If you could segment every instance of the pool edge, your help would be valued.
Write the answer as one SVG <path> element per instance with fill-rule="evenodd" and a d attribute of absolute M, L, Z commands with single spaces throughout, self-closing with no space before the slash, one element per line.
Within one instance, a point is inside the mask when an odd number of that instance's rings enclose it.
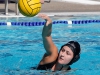
<path fill-rule="evenodd" d="M 39 12 L 42 13 L 47 14 L 49 16 L 60 16 L 67 15 L 65 16 L 70 15 L 100 15 L 100 12 Z M 26 16 L 20 15 L 22 14 L 16 15 L 13 13 L 9 13 L 8 15 L 0 14 L 0 17 L 24 17 Z M 37 15 L 36 14 L 36 16 L 37 16 Z"/>

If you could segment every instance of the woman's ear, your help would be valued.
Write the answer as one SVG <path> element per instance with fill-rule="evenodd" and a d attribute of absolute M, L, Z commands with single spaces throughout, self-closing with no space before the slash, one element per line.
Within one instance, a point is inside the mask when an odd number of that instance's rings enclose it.
<path fill-rule="evenodd" d="M 72 61 L 72 64 L 76 62 L 80 59 L 80 55 L 76 55 Z"/>
<path fill-rule="evenodd" d="M 76 55 L 74 59 L 73 58 L 73 63 L 78 61 L 80 59 L 80 55 Z"/>
<path fill-rule="evenodd" d="M 80 59 L 80 55 L 76 55 L 71 61 L 68 65 L 71 65 L 76 62 Z"/>

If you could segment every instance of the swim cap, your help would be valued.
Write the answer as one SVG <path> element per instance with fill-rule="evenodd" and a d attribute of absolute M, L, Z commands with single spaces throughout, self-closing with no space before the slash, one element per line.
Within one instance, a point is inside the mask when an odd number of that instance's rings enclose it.
<path fill-rule="evenodd" d="M 63 45 L 61 48 L 61 50 L 64 46 L 68 46 L 72 51 L 74 55 L 73 59 L 70 61 L 71 62 L 67 64 L 70 65 L 79 60 L 80 56 L 80 52 L 81 48 L 80 50 L 80 44 L 76 41 L 71 41 L 69 42 L 68 43 Z"/>

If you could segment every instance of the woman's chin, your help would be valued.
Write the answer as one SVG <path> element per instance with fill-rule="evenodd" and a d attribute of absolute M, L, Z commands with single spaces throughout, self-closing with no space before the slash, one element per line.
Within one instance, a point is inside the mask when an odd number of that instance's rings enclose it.
<path fill-rule="evenodd" d="M 59 65 L 60 64 L 64 64 L 64 61 L 60 60 L 58 60 Z"/>
<path fill-rule="evenodd" d="M 62 60 L 58 60 L 58 62 L 59 64 L 64 65 L 69 64 L 67 63 L 66 63 Z"/>

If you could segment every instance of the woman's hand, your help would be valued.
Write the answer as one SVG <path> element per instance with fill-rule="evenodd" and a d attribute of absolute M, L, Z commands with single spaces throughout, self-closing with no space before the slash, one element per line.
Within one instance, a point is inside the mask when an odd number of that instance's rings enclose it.
<path fill-rule="evenodd" d="M 38 16 L 46 21 L 46 26 L 49 26 L 47 25 L 52 24 L 52 20 L 49 18 L 50 17 L 45 14 L 39 14 Z"/>

